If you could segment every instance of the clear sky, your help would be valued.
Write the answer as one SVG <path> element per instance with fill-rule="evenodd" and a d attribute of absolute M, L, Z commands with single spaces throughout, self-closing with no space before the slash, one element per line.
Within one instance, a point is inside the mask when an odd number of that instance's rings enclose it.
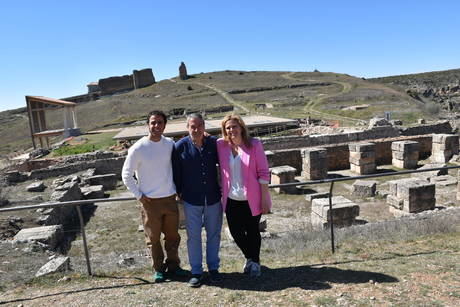
<path fill-rule="evenodd" d="M 180 62 L 185 61 L 189 74 L 225 70 L 236 70 L 325 71 L 345 73 L 361 77 L 374 77 L 460 68 L 460 0 L 436 1 L 416 0 L 355 1 L 331 0 L 277 1 L 265 0 L 199 1 L 146 1 L 98 1 L 0 0 L 0 111 L 25 106 L 25 94 L 61 98 L 86 93 L 86 84 L 102 78 L 133 73 L 133 69 L 152 68 L 156 79 L 160 80 L 176 76 Z"/>

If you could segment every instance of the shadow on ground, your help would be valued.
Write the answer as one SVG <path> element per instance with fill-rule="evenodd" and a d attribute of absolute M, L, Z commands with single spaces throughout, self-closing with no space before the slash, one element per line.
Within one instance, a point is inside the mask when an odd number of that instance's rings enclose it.
<path fill-rule="evenodd" d="M 266 267 L 262 267 L 262 276 L 255 278 L 239 273 L 222 273 L 223 281 L 215 286 L 228 289 L 239 290 L 264 291 L 268 292 L 281 290 L 289 288 L 300 288 L 306 290 L 318 290 L 331 288 L 330 283 L 354 284 L 361 283 L 367 283 L 371 280 L 381 283 L 399 282 L 397 278 L 381 273 L 365 271 L 344 270 L 333 267 L 329 267 L 313 268 L 309 266 L 299 266 L 295 267 L 291 267 L 271 269 Z"/>
<path fill-rule="evenodd" d="M 222 273 L 223 280 L 218 283 L 210 283 L 209 278 L 204 281 L 205 285 L 218 287 L 231 290 L 243 290 L 268 292 L 277 291 L 289 288 L 300 288 L 306 290 L 320 290 L 333 288 L 330 283 L 354 284 L 363 283 L 367 283 L 372 280 L 379 283 L 387 283 L 398 282 L 397 278 L 381 273 L 366 271 L 344 270 L 333 267 L 329 267 L 313 268 L 309 266 L 298 266 L 296 267 L 291 267 L 271 269 L 266 267 L 262 267 L 262 276 L 255 278 L 239 273 Z M 18 303 L 48 297 L 93 291 L 119 288 L 136 287 L 148 285 L 153 283 L 141 278 L 131 277 L 112 277 L 98 276 L 102 278 L 115 279 L 126 279 L 130 282 L 112 286 L 93 287 L 69 291 L 66 291 L 26 298 L 22 298 L 6 301 L 0 301 L 0 305 L 12 303 Z M 173 281 L 184 283 L 184 287 L 187 287 L 185 278 L 181 278 Z M 137 280 L 138 282 L 133 285 L 132 280 Z"/>

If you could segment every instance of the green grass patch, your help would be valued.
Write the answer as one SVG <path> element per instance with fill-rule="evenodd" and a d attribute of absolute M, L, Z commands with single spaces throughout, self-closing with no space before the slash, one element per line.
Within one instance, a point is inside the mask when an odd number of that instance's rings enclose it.
<path fill-rule="evenodd" d="M 78 137 L 71 140 L 62 146 L 52 151 L 52 156 L 62 156 L 79 154 L 101 150 L 108 150 L 111 146 L 116 145 L 116 141 L 112 137 L 118 132 L 108 132 L 106 133 L 91 134 Z M 77 142 L 78 144 L 74 144 Z"/>

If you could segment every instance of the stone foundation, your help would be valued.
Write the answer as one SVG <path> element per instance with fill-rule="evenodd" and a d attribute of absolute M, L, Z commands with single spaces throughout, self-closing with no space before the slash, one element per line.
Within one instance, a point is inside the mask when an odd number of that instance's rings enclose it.
<path fill-rule="evenodd" d="M 64 235 L 63 229 L 62 225 L 53 225 L 51 226 L 45 226 L 30 228 L 23 229 L 18 232 L 15 236 L 13 242 L 18 243 L 22 243 L 39 242 L 46 245 L 50 249 L 55 249 L 63 239 Z"/>
<path fill-rule="evenodd" d="M 350 200 L 342 196 L 332 196 L 332 212 L 330 211 L 329 202 L 329 198 L 319 198 L 313 199 L 312 203 L 311 216 L 311 223 L 313 228 L 319 230 L 329 228 L 331 224 L 331 214 L 334 226 L 343 227 L 350 226 L 354 223 L 356 218 L 359 214 L 360 209 L 358 205 L 354 203 Z"/>
<path fill-rule="evenodd" d="M 349 159 L 350 163 L 350 167 L 351 171 L 361 175 L 370 174 L 374 173 L 376 169 L 375 156 L 375 143 L 358 143 L 349 145 L 350 155 Z"/>
<path fill-rule="evenodd" d="M 294 180 L 296 170 L 295 168 L 288 166 L 279 166 L 270 169 L 271 171 L 271 184 L 279 184 L 290 183 L 295 182 L 295 178 Z M 286 187 L 282 187 L 274 188 L 272 189 L 277 193 L 295 193 L 297 190 L 296 186 L 290 186 Z"/>
<path fill-rule="evenodd" d="M 302 171 L 301 175 L 307 180 L 318 180 L 327 178 L 327 171 L 328 173 L 327 164 L 327 150 L 323 148 L 309 148 L 301 150 L 302 162 Z"/>
<path fill-rule="evenodd" d="M 353 196 L 364 197 L 371 197 L 375 196 L 376 190 L 377 181 L 373 181 L 371 180 L 367 181 L 363 180 L 357 180 L 353 183 L 352 188 L 352 194 Z"/>
<path fill-rule="evenodd" d="M 436 201 L 435 194 L 435 184 L 429 183 L 427 181 L 413 178 L 406 178 L 404 179 L 389 181 L 389 185 L 390 193 L 387 197 L 386 201 L 390 207 L 390 211 L 397 216 L 398 216 L 410 213 L 416 213 L 434 209 Z"/>
<path fill-rule="evenodd" d="M 435 163 L 446 163 L 451 159 L 453 155 L 457 155 L 459 152 L 459 139 L 458 135 L 444 134 L 433 134 L 432 141 L 432 152 L 431 161 Z"/>
<path fill-rule="evenodd" d="M 393 142 L 391 146 L 392 152 L 392 165 L 399 168 L 410 169 L 416 169 L 419 157 L 419 143 L 414 141 L 399 141 L 397 142 Z"/>

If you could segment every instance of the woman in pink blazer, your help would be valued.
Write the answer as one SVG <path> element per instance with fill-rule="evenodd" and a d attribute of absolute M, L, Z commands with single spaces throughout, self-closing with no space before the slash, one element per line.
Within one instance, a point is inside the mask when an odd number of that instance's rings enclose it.
<path fill-rule="evenodd" d="M 259 224 L 262 214 L 268 213 L 271 207 L 271 201 L 268 189 L 270 174 L 267 161 L 262 144 L 258 139 L 250 138 L 245 124 L 239 115 L 227 115 L 222 122 L 222 138 L 217 140 L 217 148 L 220 167 L 223 209 L 226 215 L 230 231 L 236 243 L 243 253 L 246 259 L 243 271 L 247 274 L 256 277 L 261 275 L 260 258 L 261 237 L 259 230 Z"/>

